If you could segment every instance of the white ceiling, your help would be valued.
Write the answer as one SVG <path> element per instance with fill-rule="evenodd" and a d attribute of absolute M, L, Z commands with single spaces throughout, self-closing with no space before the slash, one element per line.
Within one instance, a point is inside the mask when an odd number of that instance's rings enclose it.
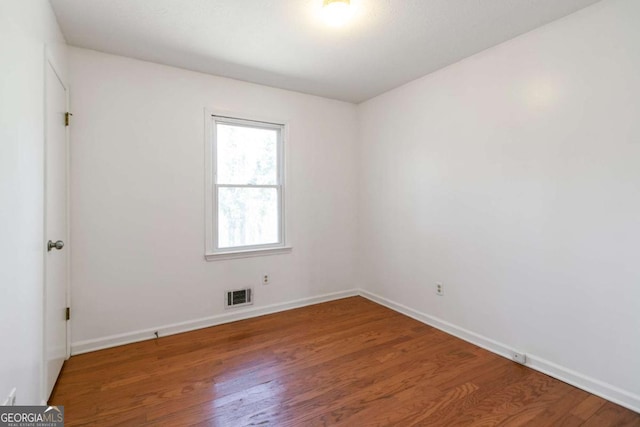
<path fill-rule="evenodd" d="M 357 12 L 350 23 L 338 29 L 326 25 L 318 16 L 322 0 L 51 0 L 67 42 L 72 45 L 286 89 L 354 102 L 360 102 L 592 4 L 599 0 L 352 0 Z"/>

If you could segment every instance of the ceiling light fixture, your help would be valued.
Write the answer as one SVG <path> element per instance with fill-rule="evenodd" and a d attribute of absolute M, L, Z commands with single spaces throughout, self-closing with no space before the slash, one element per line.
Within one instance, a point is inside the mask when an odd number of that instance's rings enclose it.
<path fill-rule="evenodd" d="M 351 7 L 350 0 L 323 0 L 323 15 L 326 22 L 330 25 L 336 27 L 343 26 L 352 16 L 353 12 L 353 8 Z"/>

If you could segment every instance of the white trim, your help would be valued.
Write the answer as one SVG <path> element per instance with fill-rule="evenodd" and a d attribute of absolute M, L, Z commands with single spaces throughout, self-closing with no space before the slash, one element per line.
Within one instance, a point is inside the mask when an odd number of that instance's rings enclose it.
<path fill-rule="evenodd" d="M 213 189 L 215 188 L 214 183 L 213 176 L 211 172 L 213 167 L 213 148 L 211 143 L 212 137 L 212 122 L 211 118 L 213 112 L 205 108 L 204 113 L 205 135 L 204 139 L 205 157 L 204 167 L 205 177 L 205 209 L 204 213 L 205 225 L 205 238 L 204 253 L 208 254 L 213 252 L 214 232 L 215 224 L 214 226 L 212 214 L 215 208 Z"/>
<path fill-rule="evenodd" d="M 634 411 L 640 413 L 640 395 L 632 393 L 610 384 L 588 376 L 559 365 L 539 357 L 527 355 L 527 365 L 533 369 L 596 395 Z"/>
<path fill-rule="evenodd" d="M 67 219 L 67 234 L 65 244 L 67 251 L 67 302 L 66 308 L 67 306 L 71 311 L 71 293 L 72 285 L 71 276 L 72 278 L 71 269 L 72 252 L 71 235 L 72 232 L 71 227 L 71 131 L 72 119 L 70 119 L 70 124 L 66 127 L 67 149 Z M 66 361 L 71 357 L 71 340 L 72 332 L 71 317 L 66 322 L 67 328 Z M 67 105 L 67 112 L 70 112 L 71 108 L 70 101 L 70 94 L 71 88 L 66 85 Z"/>
<path fill-rule="evenodd" d="M 285 246 L 284 228 L 283 173 L 284 166 L 283 159 L 284 131 L 285 125 L 241 118 L 234 118 L 213 114 L 210 119 L 212 121 L 210 137 L 210 143 L 212 156 L 211 169 L 205 172 L 212 177 L 214 198 L 213 210 L 206 216 L 212 218 L 213 234 L 213 240 L 210 252 L 217 252 L 240 251 L 258 249 L 276 248 Z M 216 159 L 218 142 L 217 125 L 219 124 L 273 131 L 277 133 L 276 153 L 277 161 L 277 183 L 272 185 L 219 184 Z M 268 188 L 275 189 L 277 193 L 278 225 L 278 238 L 276 242 L 253 245 L 244 245 L 239 247 L 223 248 L 219 247 L 219 232 L 218 228 L 219 198 L 220 188 Z"/>
<path fill-rule="evenodd" d="M 418 311 L 363 289 L 354 289 L 260 307 L 255 307 L 186 322 L 182 322 L 139 331 L 72 343 L 71 348 L 72 355 L 80 354 L 131 343 L 153 339 L 156 331 L 162 336 L 171 335 L 264 315 L 354 296 L 361 296 L 386 307 L 499 355 L 511 359 L 511 353 L 514 349 L 504 344 L 450 323 L 438 318 Z M 555 378 L 634 411 L 640 413 L 640 396 L 528 353 L 526 366 Z"/>
<path fill-rule="evenodd" d="M 395 311 L 438 329 L 504 357 L 511 359 L 511 354 L 515 349 L 491 339 L 462 328 L 440 319 L 423 313 L 365 290 L 360 290 L 361 296 Z"/>
<path fill-rule="evenodd" d="M 40 372 L 40 394 L 45 403 L 50 396 L 46 396 L 46 361 L 47 341 L 45 336 L 46 326 L 46 303 L 48 252 L 45 248 L 48 241 L 47 223 L 48 207 L 47 199 L 49 190 L 47 185 L 48 177 L 47 171 L 48 149 L 48 133 L 47 120 L 48 116 L 47 103 L 47 84 L 48 68 L 50 67 L 65 91 L 65 110 L 69 112 L 69 86 L 61 72 L 60 62 L 56 54 L 56 50 L 45 44 L 44 51 L 42 107 L 43 129 L 43 157 L 42 161 L 43 175 L 43 238 L 41 247 L 43 265 L 41 311 L 42 317 L 41 321 L 42 349 Z M 67 274 L 65 287 L 66 307 L 70 307 L 71 292 L 70 279 L 71 275 L 70 230 L 70 136 L 69 127 L 65 127 L 65 134 L 66 168 L 65 172 L 66 188 L 66 233 L 64 237 L 66 256 L 66 270 Z M 71 333 L 70 322 L 66 321 L 65 360 L 71 356 Z"/>
<path fill-rule="evenodd" d="M 289 228 L 287 210 L 289 204 L 287 192 L 288 149 L 289 127 L 288 121 L 261 117 L 257 117 L 241 113 L 215 110 L 204 108 L 205 134 L 205 249 L 205 259 L 208 261 L 271 255 L 291 252 L 291 244 L 288 234 Z M 224 185 L 216 183 L 215 174 L 215 156 L 216 148 L 215 128 L 214 123 L 218 119 L 222 122 L 243 126 L 273 129 L 278 131 L 278 185 Z M 217 248 L 217 200 L 219 187 L 237 187 L 276 188 L 278 193 L 278 220 L 279 234 L 277 243 L 229 248 Z"/>
<path fill-rule="evenodd" d="M 209 253 L 205 254 L 205 259 L 208 261 L 214 261 L 234 259 L 254 257 L 275 255 L 292 253 L 293 248 L 289 246 L 285 247 L 278 247 L 272 248 L 256 249 L 237 251 L 223 252 Z"/>
<path fill-rule="evenodd" d="M 358 290 L 342 291 L 275 304 L 238 310 L 200 319 L 172 324 L 128 333 L 115 335 L 72 343 L 71 348 L 72 355 L 76 355 L 89 352 L 136 342 L 153 339 L 156 331 L 162 336 L 166 336 L 237 321 L 320 303 L 351 297 L 358 295 Z"/>
<path fill-rule="evenodd" d="M 640 413 L 640 396 L 612 385 L 556 364 L 537 356 L 527 353 L 527 361 L 526 366 L 596 395 L 634 411 Z M 365 290 L 360 289 L 359 294 L 363 297 L 426 324 L 499 355 L 510 359 L 514 349 L 504 344 L 455 325 L 433 316 L 426 314 Z"/>

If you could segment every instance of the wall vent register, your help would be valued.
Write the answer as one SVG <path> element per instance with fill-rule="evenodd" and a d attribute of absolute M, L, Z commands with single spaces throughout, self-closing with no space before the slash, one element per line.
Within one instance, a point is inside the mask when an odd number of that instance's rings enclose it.
<path fill-rule="evenodd" d="M 226 295 L 225 306 L 227 308 L 242 306 L 251 305 L 252 303 L 252 288 L 246 288 L 238 290 L 227 291 Z"/>

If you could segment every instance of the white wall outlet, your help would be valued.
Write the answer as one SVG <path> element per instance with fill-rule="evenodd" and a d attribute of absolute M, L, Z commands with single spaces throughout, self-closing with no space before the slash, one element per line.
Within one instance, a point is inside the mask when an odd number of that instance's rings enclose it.
<path fill-rule="evenodd" d="M 262 285 L 269 285 L 270 283 L 270 276 L 268 274 L 264 274 L 262 278 Z"/>
<path fill-rule="evenodd" d="M 527 360 L 526 354 L 517 352 L 513 352 L 512 355 L 512 360 L 520 364 L 526 364 Z"/>
<path fill-rule="evenodd" d="M 444 296 L 444 286 L 442 282 L 436 282 L 435 285 L 436 294 L 439 296 Z"/>

